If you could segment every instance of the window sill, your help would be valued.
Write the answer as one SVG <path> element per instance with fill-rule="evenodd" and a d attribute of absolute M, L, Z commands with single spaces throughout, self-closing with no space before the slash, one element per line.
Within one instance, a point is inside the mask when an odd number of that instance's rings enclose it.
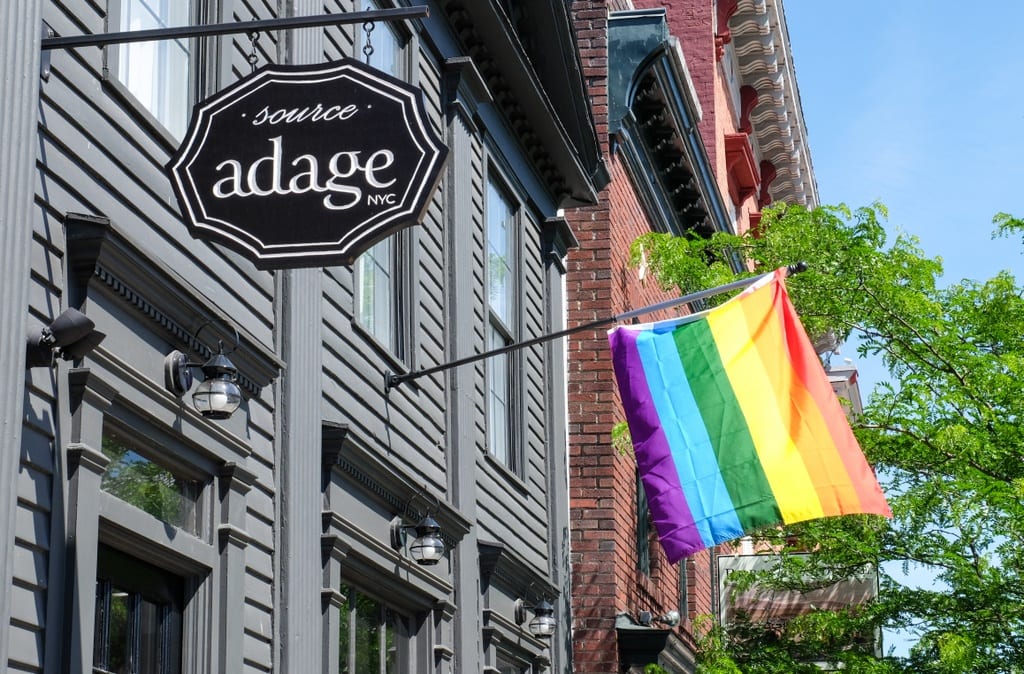
<path fill-rule="evenodd" d="M 127 87 L 111 75 L 107 75 L 101 80 L 103 88 L 115 99 L 123 105 L 126 114 L 152 135 L 172 155 L 178 148 L 181 143 L 181 139 L 176 138 L 153 114 L 149 112 L 141 102 L 129 91 Z"/>
<path fill-rule="evenodd" d="M 390 348 L 381 342 L 366 328 L 357 320 L 353 318 L 351 324 L 353 332 L 361 337 L 365 343 L 371 347 L 386 363 L 391 371 L 396 374 L 404 374 L 412 370 L 409 365 L 400 357 L 393 352 Z"/>
<path fill-rule="evenodd" d="M 524 495 L 529 493 L 528 487 L 524 478 L 508 468 L 505 464 L 494 457 L 490 452 L 485 449 L 482 453 L 487 464 L 504 477 L 511 486 Z"/>

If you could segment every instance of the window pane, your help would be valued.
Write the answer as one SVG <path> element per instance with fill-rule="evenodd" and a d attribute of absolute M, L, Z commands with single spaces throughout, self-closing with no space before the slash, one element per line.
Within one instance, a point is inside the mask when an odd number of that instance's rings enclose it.
<path fill-rule="evenodd" d="M 384 669 L 385 674 L 399 674 L 399 658 L 398 647 L 396 638 L 401 620 L 399 615 L 387 609 L 384 630 L 384 654 L 385 658 Z"/>
<path fill-rule="evenodd" d="M 638 472 L 636 480 L 636 519 L 637 537 L 636 541 L 637 557 L 637 567 L 640 572 L 646 575 L 650 575 L 650 529 L 649 524 L 650 512 L 645 490 Z"/>
<path fill-rule="evenodd" d="M 516 288 L 516 271 L 514 254 L 516 218 L 512 203 L 493 180 L 487 182 L 486 207 L 487 231 L 487 288 L 490 319 L 487 350 L 497 349 L 512 343 L 516 328 L 516 321 L 514 293 Z M 512 438 L 512 357 L 506 354 L 488 359 L 488 449 L 494 457 L 512 470 L 517 470 Z"/>
<path fill-rule="evenodd" d="M 183 579 L 101 544 L 97 550 L 97 584 L 93 665 L 95 671 L 131 674 L 140 673 L 167 674 L 181 672 L 181 626 L 183 599 Z"/>
<path fill-rule="evenodd" d="M 497 668 L 500 674 L 523 674 L 527 671 L 525 667 L 515 664 L 510 660 L 498 654 L 497 661 Z"/>
<path fill-rule="evenodd" d="M 511 435 L 510 402 L 510 377 L 511 355 L 505 354 L 488 358 L 488 384 L 489 390 L 488 411 L 489 449 L 495 458 L 510 468 L 514 468 L 511 461 L 510 442 Z M 499 348 L 507 344 L 500 331 L 491 325 L 488 350 Z"/>
<path fill-rule="evenodd" d="M 189 89 L 189 69 L 190 51 L 188 40 L 163 40 L 119 45 L 118 78 L 139 101 L 177 138 L 183 137 L 187 125 L 190 100 Z M 125 32 L 188 25 L 191 14 L 191 0 L 122 0 L 120 29 Z"/>
<path fill-rule="evenodd" d="M 340 616 L 340 628 L 339 649 L 340 653 L 339 672 L 343 674 L 399 674 L 409 669 L 403 650 L 407 633 L 407 624 L 403 616 L 385 607 L 377 601 L 343 584 L 340 592 L 347 598 Z"/>
<path fill-rule="evenodd" d="M 402 77 L 401 58 L 401 45 L 397 35 L 387 22 L 375 22 L 369 37 L 372 50 L 368 62 L 371 66 L 396 77 Z M 381 3 L 376 2 L 372 3 L 372 9 L 383 9 Z M 360 37 L 365 46 L 366 33 L 361 30 Z"/>
<path fill-rule="evenodd" d="M 101 479 L 101 489 L 171 525 L 185 530 L 193 534 L 198 534 L 198 503 L 201 486 L 199 482 L 179 476 L 146 458 L 130 440 L 109 429 L 104 429 L 102 444 L 103 453 L 111 460 Z"/>
<path fill-rule="evenodd" d="M 164 606 L 144 598 L 140 598 L 138 605 L 138 615 L 137 624 L 139 635 L 139 650 L 137 672 L 161 672 L 165 669 L 160 663 L 163 637 L 163 622 Z"/>
<path fill-rule="evenodd" d="M 382 344 L 397 353 L 399 347 L 395 322 L 397 297 L 395 268 L 394 237 L 390 237 L 374 245 L 357 259 L 357 275 L 356 310 L 359 322 Z"/>
<path fill-rule="evenodd" d="M 111 588 L 109 600 L 109 611 L 107 617 L 108 622 L 106 632 L 108 636 L 105 648 L 107 655 L 106 670 L 113 672 L 127 672 L 130 659 L 129 644 L 130 625 L 129 621 L 130 611 L 130 593 L 120 588 Z"/>
<path fill-rule="evenodd" d="M 356 630 L 356 653 L 355 674 L 380 674 L 381 650 L 381 609 L 379 604 L 372 599 L 357 592 L 355 596 Z"/>
<path fill-rule="evenodd" d="M 497 316 L 508 326 L 512 327 L 514 300 L 513 295 L 514 287 L 512 248 L 514 212 L 510 203 L 493 182 L 489 182 L 487 197 L 487 227 L 488 255 L 487 265 L 488 277 L 488 302 L 493 313 Z"/>

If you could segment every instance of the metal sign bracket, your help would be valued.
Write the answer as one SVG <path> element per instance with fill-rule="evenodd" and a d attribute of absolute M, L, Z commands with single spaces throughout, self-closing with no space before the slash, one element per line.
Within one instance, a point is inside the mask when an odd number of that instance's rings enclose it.
<path fill-rule="evenodd" d="M 396 21 L 429 17 L 429 10 L 425 5 L 409 7 L 297 17 L 285 17 L 281 18 L 155 29 L 147 30 L 53 37 L 48 27 L 44 23 L 41 47 L 44 53 L 50 50 L 127 43 L 258 32 L 282 29 L 293 29 L 383 21 Z"/>

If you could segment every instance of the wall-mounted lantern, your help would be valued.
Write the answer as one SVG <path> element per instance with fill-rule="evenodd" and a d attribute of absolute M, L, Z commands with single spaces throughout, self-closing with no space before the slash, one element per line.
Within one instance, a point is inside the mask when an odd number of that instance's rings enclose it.
<path fill-rule="evenodd" d="M 82 358 L 96 348 L 106 335 L 95 330 L 95 323 L 81 312 L 69 307 L 48 325 L 31 331 L 27 337 L 26 356 L 26 368 L 53 366 L 54 357 L 58 355 L 65 360 L 72 360 Z"/>
<path fill-rule="evenodd" d="M 396 550 L 401 550 L 406 546 L 408 530 L 414 530 L 416 537 L 408 546 L 409 554 L 417 564 L 428 566 L 437 564 L 444 555 L 446 550 L 445 544 L 441 536 L 441 528 L 435 519 L 428 514 L 417 525 L 410 525 L 404 524 L 402 517 L 398 515 L 392 519 L 390 531 L 391 547 Z"/>
<path fill-rule="evenodd" d="M 554 607 L 547 599 L 543 599 L 534 606 L 529 606 L 521 599 L 517 599 L 515 603 L 515 614 L 514 619 L 517 624 L 521 625 L 526 622 L 527 610 L 531 610 L 535 616 L 529 621 L 528 628 L 532 636 L 539 638 L 548 638 L 553 635 L 557 626 L 557 621 L 554 615 Z"/>
<path fill-rule="evenodd" d="M 193 394 L 193 406 L 205 417 L 218 420 L 228 419 L 238 408 L 242 400 L 241 390 L 237 383 L 238 371 L 224 352 L 223 342 L 218 342 L 218 351 L 203 363 L 193 362 L 181 351 L 175 350 L 166 356 L 164 363 L 165 388 L 175 395 L 181 397 L 191 388 L 194 380 L 193 368 L 198 368 L 203 377 Z M 238 346 L 238 335 L 236 330 L 236 347 Z"/>

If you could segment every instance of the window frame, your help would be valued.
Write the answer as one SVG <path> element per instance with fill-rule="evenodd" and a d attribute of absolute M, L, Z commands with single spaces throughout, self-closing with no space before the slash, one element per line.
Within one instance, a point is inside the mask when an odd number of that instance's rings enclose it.
<path fill-rule="evenodd" d="M 383 674 L 387 671 L 387 642 L 389 629 L 393 629 L 396 659 L 393 664 L 395 672 L 413 672 L 415 665 L 414 649 L 416 636 L 413 627 L 415 618 L 375 595 L 364 590 L 362 586 L 343 579 L 339 591 L 342 598 L 339 608 L 338 660 L 337 672 L 358 671 L 358 665 L 371 663 L 360 663 L 355 661 L 358 639 L 350 639 L 359 629 L 359 605 L 353 600 L 358 596 L 375 603 L 378 610 L 378 617 L 375 627 L 379 639 L 377 651 L 380 659 L 375 667 Z M 350 640 L 347 649 L 342 641 L 342 630 L 347 630 Z M 389 616 L 396 616 L 395 626 L 389 622 Z M 325 663 L 325 670 L 330 666 Z"/>
<path fill-rule="evenodd" d="M 182 605 L 179 646 L 182 665 L 177 671 L 184 671 L 197 662 L 196 657 L 205 647 L 191 637 L 197 633 L 216 633 L 218 616 L 223 607 L 213 592 L 213 578 L 220 572 L 221 560 L 214 540 L 218 506 L 216 462 L 201 455 L 170 432 L 163 430 L 147 417 L 139 417 L 118 405 L 103 414 L 97 429 L 101 446 L 109 431 L 115 431 L 138 445 L 146 445 L 142 455 L 175 474 L 195 479 L 199 484 L 195 516 L 198 527 L 195 533 L 166 522 L 101 487 L 103 470 L 96 478 L 99 492 L 98 527 L 95 550 L 98 580 L 101 560 L 100 551 L 105 547 L 123 558 L 181 580 L 185 596 L 191 598 Z M 93 602 L 101 598 L 94 592 Z"/>
<path fill-rule="evenodd" d="M 103 420 L 101 432 L 101 452 L 105 448 L 104 444 L 109 436 L 120 437 L 122 444 L 130 443 L 133 452 L 163 469 L 175 477 L 193 482 L 196 490 L 192 504 L 194 524 L 193 530 L 161 519 L 156 515 L 104 488 L 103 481 L 112 463 L 105 468 L 101 478 L 101 491 L 122 503 L 153 517 L 161 522 L 207 543 L 212 541 L 212 495 L 214 466 L 200 459 L 183 447 L 177 446 L 169 452 L 160 442 L 133 428 L 129 424 L 108 415 Z"/>
<path fill-rule="evenodd" d="M 522 268 L 523 204 L 505 178 L 492 165 L 486 174 L 484 190 L 484 242 L 485 352 L 519 342 L 522 326 L 522 294 L 523 272 Z M 520 430 L 515 421 L 520 415 L 522 381 L 520 374 L 521 354 L 516 351 L 487 358 L 485 369 L 485 410 L 487 425 L 486 452 L 488 457 L 520 479 L 525 477 L 524 455 Z M 491 302 L 491 277 L 492 273 L 491 248 L 492 235 L 491 204 L 492 195 L 497 195 L 508 206 L 508 211 L 505 248 L 510 287 L 506 289 L 507 317 L 502 317 Z M 505 383 L 505 457 L 501 457 L 495 452 L 492 380 L 498 364 L 503 364 Z M 498 336 L 504 344 L 496 344 L 491 338 Z"/>
<path fill-rule="evenodd" d="M 413 252 L 415 239 L 411 228 L 405 228 L 380 241 L 356 258 L 353 264 L 353 322 L 363 334 L 370 338 L 377 348 L 390 357 L 396 364 L 411 367 L 414 337 L 412 327 L 413 293 L 412 270 L 414 266 Z M 360 28 L 354 32 L 353 43 L 354 57 L 403 81 L 410 81 L 413 70 L 411 36 L 399 26 L 386 22 L 378 22 L 370 34 L 374 50 L 368 59 L 362 51 L 366 35 Z M 383 335 L 362 319 L 367 305 L 363 304 L 365 277 L 364 257 L 371 254 L 384 243 L 388 243 L 391 271 L 386 294 L 389 305 L 386 309 L 391 327 L 390 335 Z M 382 69 L 380 64 L 374 62 L 374 55 L 379 55 L 380 43 L 374 44 L 373 37 L 381 35 L 380 30 L 386 30 L 394 39 L 394 69 Z M 395 6 L 390 2 L 367 0 L 375 9 L 385 9 Z M 375 315 L 381 314 L 374 306 L 369 309 Z"/>
<path fill-rule="evenodd" d="M 648 499 L 639 471 L 636 472 L 636 540 L 637 570 L 644 575 L 651 576 L 651 519 Z"/>
<path fill-rule="evenodd" d="M 208 89 L 208 82 L 214 70 L 208 67 L 215 52 L 208 44 L 208 40 L 192 37 L 175 40 L 165 40 L 142 43 L 121 43 L 104 46 L 102 50 L 102 82 L 114 97 L 122 102 L 130 116 L 155 135 L 168 147 L 177 148 L 187 131 L 193 105 L 201 99 Z M 160 113 L 151 109 L 132 89 L 129 83 L 123 80 L 120 73 L 124 61 L 127 57 L 125 50 L 141 44 L 154 44 L 154 49 L 161 49 L 170 44 L 179 42 L 187 45 L 188 51 L 186 61 L 188 80 L 186 86 L 188 94 L 187 100 L 181 103 L 182 125 L 179 131 L 168 125 L 166 118 L 161 118 Z M 203 24 L 218 16 L 219 0 L 188 0 L 190 4 L 187 23 L 191 25 Z M 106 0 L 106 31 L 111 32 L 123 32 L 122 20 L 126 12 L 126 4 L 138 0 Z"/>
<path fill-rule="evenodd" d="M 160 602 L 161 613 L 155 647 L 160 666 L 155 674 L 170 674 L 183 671 L 185 579 L 169 571 L 148 563 L 101 543 L 97 548 L 96 599 L 94 607 L 95 624 L 92 668 L 94 672 L 108 672 L 110 663 L 110 601 L 114 594 L 115 583 L 118 590 L 128 594 L 129 608 L 126 640 L 133 656 L 138 656 L 143 648 L 145 635 L 139 633 L 141 625 L 140 605 L 142 599 Z M 131 668 L 132 673 L 140 671 L 137 664 Z"/>
<path fill-rule="evenodd" d="M 407 229 L 398 232 L 379 242 L 356 258 L 353 267 L 353 324 L 381 350 L 399 364 L 410 366 L 413 335 L 411 328 L 413 321 L 411 317 L 412 277 L 412 233 Z M 388 244 L 391 269 L 386 296 L 389 301 L 386 308 L 391 334 L 383 335 L 362 319 L 365 305 L 361 301 L 364 294 L 366 257 L 384 243 Z M 380 315 L 372 308 L 374 315 Z"/>

